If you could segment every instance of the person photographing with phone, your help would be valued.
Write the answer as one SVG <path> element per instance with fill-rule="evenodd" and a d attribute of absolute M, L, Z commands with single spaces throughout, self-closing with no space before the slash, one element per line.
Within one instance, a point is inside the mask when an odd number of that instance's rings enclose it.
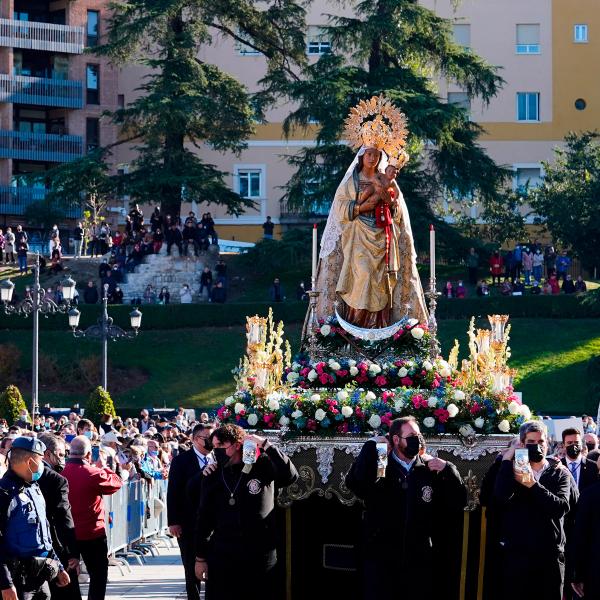
<path fill-rule="evenodd" d="M 363 575 L 365 600 L 380 600 L 401 593 L 402 597 L 429 600 L 444 597 L 434 587 L 434 579 L 431 575 L 432 564 L 444 555 L 444 568 L 450 572 L 451 553 L 444 552 L 445 545 L 457 526 L 462 527 L 462 513 L 466 503 L 466 491 L 456 467 L 452 463 L 425 454 L 425 443 L 416 420 L 412 416 L 393 419 L 387 437 L 381 436 L 375 437 L 365 443 L 346 477 L 346 486 L 365 502 L 363 520 Z M 448 591 L 447 581 L 437 581 Z"/>
<path fill-rule="evenodd" d="M 564 557 L 565 538 L 564 519 L 570 507 L 571 479 L 569 472 L 559 461 L 546 458 L 548 450 L 548 438 L 546 426 L 540 421 L 528 421 L 520 427 L 519 436 L 503 454 L 494 489 L 494 498 L 502 509 L 502 523 L 500 529 L 501 562 L 506 588 L 502 597 L 518 600 L 528 600 L 533 597 L 549 600 L 562 600 L 565 564 Z M 518 453 L 517 461 L 514 453 Z"/>
<path fill-rule="evenodd" d="M 90 441 L 84 434 L 74 438 L 71 443 L 69 456 L 62 474 L 69 482 L 69 496 L 75 527 L 75 532 L 78 548 L 90 577 L 88 600 L 104 600 L 106 591 L 108 568 L 108 551 L 105 522 L 103 495 L 112 495 L 122 487 L 122 481 L 117 474 L 107 467 L 98 445 L 94 451 Z M 93 459 L 94 454 L 98 459 Z"/>

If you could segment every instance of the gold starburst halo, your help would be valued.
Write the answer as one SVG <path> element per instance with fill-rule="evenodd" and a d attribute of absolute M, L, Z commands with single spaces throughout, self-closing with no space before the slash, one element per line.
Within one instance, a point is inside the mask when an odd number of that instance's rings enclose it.
<path fill-rule="evenodd" d="M 351 108 L 349 115 L 345 121 L 344 136 L 352 147 L 357 149 L 363 146 L 382 150 L 389 156 L 399 156 L 405 145 L 408 133 L 406 116 L 400 111 L 383 94 L 367 100 L 361 100 L 355 107 Z"/>

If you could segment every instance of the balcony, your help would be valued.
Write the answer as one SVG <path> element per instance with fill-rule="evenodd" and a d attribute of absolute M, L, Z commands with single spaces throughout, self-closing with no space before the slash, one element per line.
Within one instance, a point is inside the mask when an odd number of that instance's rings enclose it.
<path fill-rule="evenodd" d="M 0 186 L 0 214 L 5 215 L 21 215 L 25 214 L 27 207 L 37 202 L 45 200 L 47 189 L 19 186 L 20 187 L 8 186 Z M 65 210 L 65 216 L 69 218 L 80 218 L 82 214 L 81 207 L 70 207 Z"/>
<path fill-rule="evenodd" d="M 319 222 L 325 220 L 328 216 L 331 205 L 330 201 L 320 202 L 316 201 L 307 206 L 302 208 L 296 206 L 292 206 L 286 202 L 282 202 L 280 212 L 280 224 L 293 225 Z"/>
<path fill-rule="evenodd" d="M 8 19 L 0 19 L 0 46 L 74 54 L 82 54 L 84 46 L 84 31 L 83 27 L 77 27 L 48 23 L 24 21 Z"/>
<path fill-rule="evenodd" d="M 84 145 L 83 138 L 79 136 L 35 133 L 0 130 L 0 158 L 6 158 L 35 161 L 50 162 L 68 162 L 81 157 L 84 153 Z"/>
<path fill-rule="evenodd" d="M 35 77 L 0 74 L 0 103 L 18 103 L 50 107 L 57 107 L 77 109 L 83 108 L 83 83 L 78 81 L 50 79 Z"/>

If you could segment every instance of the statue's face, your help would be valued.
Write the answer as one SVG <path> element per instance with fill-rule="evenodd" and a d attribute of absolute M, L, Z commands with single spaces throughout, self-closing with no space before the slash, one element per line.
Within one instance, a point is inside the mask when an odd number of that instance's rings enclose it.
<path fill-rule="evenodd" d="M 373 148 L 369 148 L 365 150 L 363 158 L 363 163 L 366 167 L 371 168 L 375 168 L 379 162 L 380 153 L 377 149 Z"/>

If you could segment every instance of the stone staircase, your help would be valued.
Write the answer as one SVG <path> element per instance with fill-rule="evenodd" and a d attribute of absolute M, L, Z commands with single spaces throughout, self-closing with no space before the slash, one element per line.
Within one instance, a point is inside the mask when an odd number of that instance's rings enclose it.
<path fill-rule="evenodd" d="M 158 296 L 162 287 L 167 287 L 171 295 L 170 303 L 180 303 L 179 291 L 183 284 L 188 284 L 192 292 L 194 302 L 200 302 L 209 300 L 205 289 L 203 293 L 203 297 L 199 297 L 200 276 L 206 266 L 210 267 L 213 272 L 213 282 L 215 278 L 214 268 L 219 258 L 219 246 L 211 245 L 207 251 L 202 253 L 197 258 L 193 255 L 179 257 L 177 248 L 172 248 L 171 256 L 166 255 L 166 247 L 164 243 L 160 253 L 146 256 L 143 263 L 137 266 L 134 272 L 127 274 L 127 282 L 120 285 L 124 295 L 124 301 L 128 303 L 135 298 L 142 298 L 147 285 L 151 284 Z"/>

